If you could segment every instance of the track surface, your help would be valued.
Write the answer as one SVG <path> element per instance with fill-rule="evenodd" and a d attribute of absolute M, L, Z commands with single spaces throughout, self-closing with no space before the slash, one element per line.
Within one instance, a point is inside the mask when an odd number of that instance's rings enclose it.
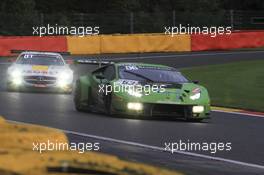
<path fill-rule="evenodd" d="M 71 141 L 80 142 L 100 142 L 102 152 L 113 154 L 130 160 L 149 163 L 174 169 L 178 169 L 189 174 L 260 174 L 264 174 L 264 153 L 263 149 L 264 145 L 263 135 L 264 131 L 264 118 L 234 114 L 216 112 L 212 112 L 212 119 L 201 123 L 193 123 L 167 119 L 163 120 L 158 118 L 154 119 L 147 119 L 119 118 L 99 114 L 81 113 L 75 111 L 72 99 L 72 95 L 41 93 L 28 93 L 5 92 L 5 73 L 8 66 L 3 59 L 0 63 L 0 79 L 1 83 L 0 102 L 0 114 L 9 120 L 38 124 L 75 132 L 136 143 L 165 148 L 164 142 L 180 142 L 178 140 L 194 142 L 232 142 L 232 150 L 227 152 L 221 151 L 214 154 L 207 152 L 196 152 L 199 154 L 256 164 L 263 166 L 263 168 L 252 167 L 245 165 L 239 165 L 222 161 L 215 161 L 205 158 L 184 155 L 176 153 L 172 154 L 148 148 L 135 146 L 83 136 L 78 136 L 75 134 L 68 134 Z M 133 61 L 165 64 L 179 68 L 184 67 L 203 65 L 225 63 L 236 61 L 250 60 L 255 59 L 264 59 L 264 52 L 261 51 L 251 52 L 212 52 L 172 54 L 152 54 L 110 55 L 104 55 L 103 58 L 108 58 L 118 61 Z M 94 67 L 84 65 L 78 66 L 74 65 L 76 77 L 90 70 Z M 99 56 L 89 56 L 89 58 L 96 58 Z"/>

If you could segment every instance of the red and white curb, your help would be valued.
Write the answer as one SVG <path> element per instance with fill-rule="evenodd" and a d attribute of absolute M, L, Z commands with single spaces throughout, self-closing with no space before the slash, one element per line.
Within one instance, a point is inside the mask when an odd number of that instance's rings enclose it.
<path fill-rule="evenodd" d="M 212 111 L 219 112 L 234 114 L 243 115 L 256 117 L 260 117 L 264 118 L 264 112 L 248 111 L 249 110 L 239 109 L 232 108 L 218 107 L 211 107 Z"/>

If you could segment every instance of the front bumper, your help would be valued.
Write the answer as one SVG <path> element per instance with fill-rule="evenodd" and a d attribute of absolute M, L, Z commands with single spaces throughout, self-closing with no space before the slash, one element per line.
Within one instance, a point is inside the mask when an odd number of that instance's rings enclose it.
<path fill-rule="evenodd" d="M 71 92 L 72 90 L 72 81 L 68 81 L 66 82 L 62 85 L 59 83 L 56 77 L 38 76 L 26 76 L 22 77 L 19 83 L 15 82 L 13 78 L 8 77 L 7 84 L 9 88 L 9 89 L 18 90 L 29 90 L 27 89 L 34 90 L 51 90 L 67 92 Z"/>
<path fill-rule="evenodd" d="M 201 118 L 208 118 L 209 114 L 209 112 L 204 111 L 200 113 L 194 113 L 193 110 L 192 111 L 194 105 L 184 105 L 166 104 L 150 104 L 146 103 L 148 104 L 143 104 L 143 110 L 134 112 L 136 111 L 127 110 L 126 109 L 127 113 L 136 114 L 146 116 L 168 116 L 178 118 Z"/>
<path fill-rule="evenodd" d="M 210 110 L 210 105 L 208 104 L 176 104 L 156 103 L 146 103 L 134 102 L 142 104 L 142 106 L 140 110 L 130 109 L 127 107 L 130 102 L 126 101 L 121 101 L 123 102 L 117 101 L 113 101 L 113 105 L 115 112 L 116 113 L 132 115 L 143 116 L 164 116 L 176 118 L 195 119 L 205 119 L 209 118 Z M 201 106 L 205 109 L 201 112 L 193 112 L 193 107 L 195 106 Z"/>

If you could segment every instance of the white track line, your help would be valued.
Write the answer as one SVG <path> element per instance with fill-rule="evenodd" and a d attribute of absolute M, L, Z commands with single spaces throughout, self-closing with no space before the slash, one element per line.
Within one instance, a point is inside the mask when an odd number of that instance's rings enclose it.
<path fill-rule="evenodd" d="M 243 115 L 257 117 L 264 118 L 264 115 L 255 114 L 245 113 L 237 112 L 227 111 L 215 110 L 211 110 L 215 112 L 227 113 L 234 114 Z"/>
<path fill-rule="evenodd" d="M 150 149 L 158 151 L 170 152 L 171 151 L 166 151 L 165 148 L 159 147 L 157 146 L 153 146 L 140 143 L 122 140 L 111 138 L 94 135 L 78 132 L 67 130 L 56 128 L 57 129 L 64 132 L 64 133 L 77 135 L 79 136 L 92 138 L 100 140 L 107 141 L 115 143 L 122 144 L 139 147 L 147 149 Z M 181 154 L 183 155 L 196 157 L 203 158 L 211 160 L 225 162 L 247 167 L 256 168 L 264 170 L 264 166 L 256 164 L 248 163 L 234 160 L 222 158 L 220 157 L 215 157 L 201 154 L 189 152 L 181 151 L 174 151 L 174 153 Z M 9 120 L 7 120 L 8 122 L 24 124 L 35 124 L 33 123 L 29 123 L 17 121 Z"/>

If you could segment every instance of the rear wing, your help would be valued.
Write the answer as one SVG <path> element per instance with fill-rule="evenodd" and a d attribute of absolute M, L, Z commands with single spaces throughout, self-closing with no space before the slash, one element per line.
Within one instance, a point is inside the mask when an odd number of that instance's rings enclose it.
<path fill-rule="evenodd" d="M 63 55 L 70 55 L 70 52 L 64 52 L 50 51 L 46 51 L 32 50 L 11 50 L 9 51 L 13 54 L 21 54 L 23 52 L 32 52 L 47 53 L 57 53 Z"/>
<path fill-rule="evenodd" d="M 74 64 L 85 64 L 94 65 L 98 65 L 100 67 L 103 65 L 107 65 L 114 64 L 114 62 L 110 61 L 103 61 L 99 60 L 85 59 L 81 59 L 73 61 L 76 63 Z"/>

